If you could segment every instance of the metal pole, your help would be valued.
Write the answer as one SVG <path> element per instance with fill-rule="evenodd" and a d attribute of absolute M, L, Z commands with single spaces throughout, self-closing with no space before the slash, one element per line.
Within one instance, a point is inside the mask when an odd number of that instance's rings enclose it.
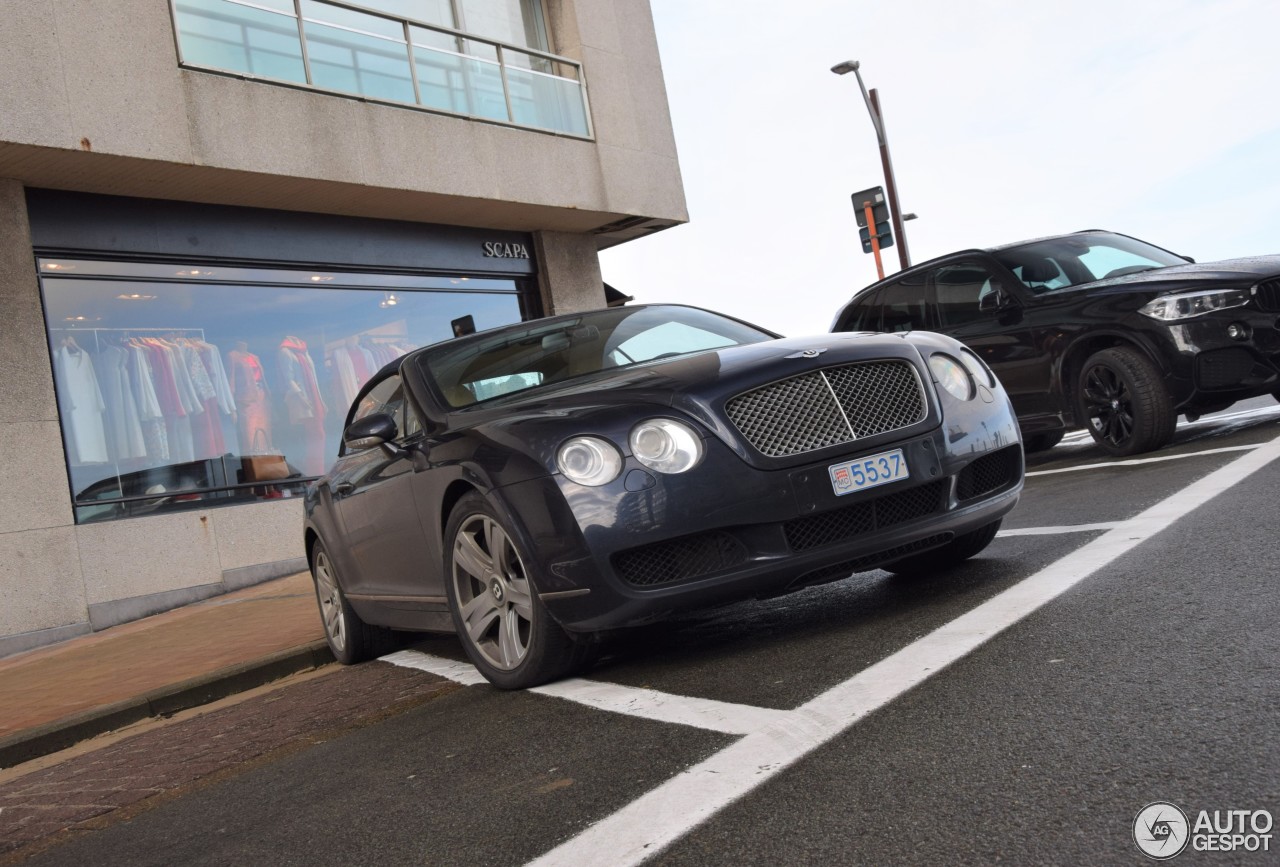
<path fill-rule="evenodd" d="M 900 262 L 903 269 L 910 267 L 910 254 L 901 216 L 901 212 L 883 118 L 879 103 L 877 89 L 870 89 L 868 102 L 876 127 L 885 181 L 886 197 L 889 203 L 893 228 L 897 238 Z"/>
<path fill-rule="evenodd" d="M 874 216 L 872 203 L 868 201 L 863 203 L 864 214 L 867 222 L 869 236 L 879 280 L 883 280 L 885 276 L 881 255 L 878 233 Z"/>

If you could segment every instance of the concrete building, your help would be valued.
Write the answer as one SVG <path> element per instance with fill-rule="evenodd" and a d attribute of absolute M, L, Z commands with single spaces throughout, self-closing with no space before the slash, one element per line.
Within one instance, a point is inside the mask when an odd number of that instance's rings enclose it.
<path fill-rule="evenodd" d="M 404 351 L 468 329 L 606 304 L 596 251 L 688 219 L 650 9 L 646 0 L 177 0 L 6 0 L 0 13 L 0 462 L 0 656 L 49 643 L 303 568 L 299 492 L 335 453 L 348 399 L 371 370 Z"/>

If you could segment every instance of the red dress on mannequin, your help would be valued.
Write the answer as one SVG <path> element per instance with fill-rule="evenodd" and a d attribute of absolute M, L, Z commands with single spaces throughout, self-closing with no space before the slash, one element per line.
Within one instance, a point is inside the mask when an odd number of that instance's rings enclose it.
<path fill-rule="evenodd" d="M 237 411 L 237 424 L 241 454 L 264 454 L 273 452 L 271 429 L 271 420 L 263 369 L 258 357 L 246 351 L 234 350 L 228 352 L 230 384 Z"/>

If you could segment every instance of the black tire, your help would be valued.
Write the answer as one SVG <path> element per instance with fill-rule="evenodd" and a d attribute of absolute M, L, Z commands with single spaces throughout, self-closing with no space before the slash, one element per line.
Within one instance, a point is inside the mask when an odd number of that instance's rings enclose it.
<path fill-rule="evenodd" d="M 455 628 L 467 654 L 479 671 L 495 686 L 502 689 L 523 689 L 561 678 L 585 668 L 594 656 L 596 646 L 586 640 L 575 640 L 553 620 L 539 598 L 535 584 L 524 564 L 532 562 L 507 526 L 507 522 L 484 497 L 472 491 L 461 498 L 450 515 L 445 534 L 445 578 L 448 601 Z"/>
<path fill-rule="evenodd" d="M 396 649 L 397 637 L 391 629 L 366 624 L 351 606 L 341 588 L 336 568 L 323 543 L 317 540 L 311 552 L 311 570 L 322 622 L 328 644 L 335 658 L 345 665 L 357 664 L 389 653 Z"/>
<path fill-rule="evenodd" d="M 1163 386 L 1159 372 L 1146 356 L 1131 348 L 1117 347 L 1100 351 L 1089 357 L 1082 368 L 1075 397 L 1078 416 L 1100 447 L 1111 455 L 1125 456 L 1160 449 L 1172 439 L 1177 421 L 1170 396 Z"/>
<path fill-rule="evenodd" d="M 999 519 L 974 531 L 958 536 L 945 545 L 879 567 L 893 574 L 905 577 L 920 577 L 949 569 L 973 557 L 985 549 L 994 539 L 1003 521 Z"/>
<path fill-rule="evenodd" d="M 1032 434 L 1024 436 L 1023 441 L 1024 452 L 1028 454 L 1050 450 L 1063 439 L 1066 431 L 1053 431 Z"/>

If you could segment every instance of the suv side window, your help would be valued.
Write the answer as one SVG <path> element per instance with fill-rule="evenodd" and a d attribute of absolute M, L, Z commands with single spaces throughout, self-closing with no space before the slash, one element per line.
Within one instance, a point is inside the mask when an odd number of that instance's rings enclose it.
<path fill-rule="evenodd" d="M 878 301 L 881 291 L 877 290 L 867 294 L 855 307 L 844 322 L 840 324 L 839 330 L 848 332 L 867 331 L 879 331 L 881 319 L 881 309 Z"/>
<path fill-rule="evenodd" d="M 900 332 L 930 328 L 927 307 L 925 274 L 915 274 L 884 287 L 879 294 L 879 301 L 883 312 L 879 330 L 886 332 Z"/>
<path fill-rule="evenodd" d="M 934 287 L 940 325 L 944 330 L 958 327 L 977 321 L 991 319 L 991 313 L 979 309 L 983 298 L 999 290 L 1000 280 L 986 266 L 976 263 L 962 263 L 942 267 L 935 272 Z"/>

